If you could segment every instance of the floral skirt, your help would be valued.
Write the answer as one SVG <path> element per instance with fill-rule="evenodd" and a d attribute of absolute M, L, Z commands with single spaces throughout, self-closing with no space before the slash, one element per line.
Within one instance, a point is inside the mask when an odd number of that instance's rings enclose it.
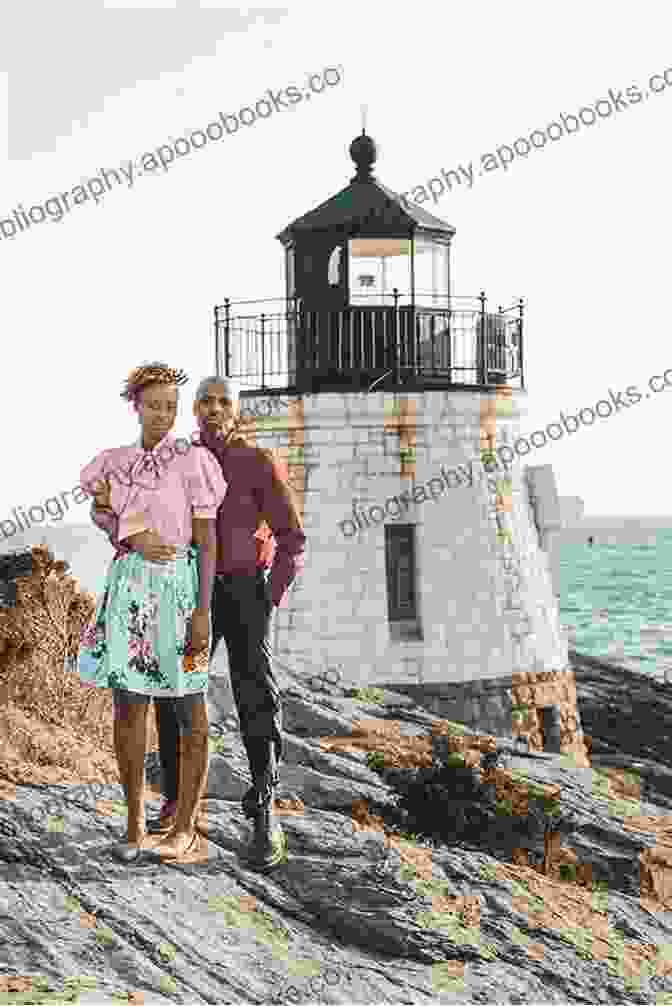
<path fill-rule="evenodd" d="M 194 656 L 185 655 L 185 646 L 190 636 L 191 615 L 198 602 L 198 553 L 196 547 L 180 550 L 175 559 L 166 564 L 151 563 L 134 551 L 111 562 L 93 620 L 81 633 L 78 657 L 78 672 L 83 683 L 105 688 L 118 688 L 149 696 L 174 697 L 206 692 L 208 684 L 208 650 Z"/>

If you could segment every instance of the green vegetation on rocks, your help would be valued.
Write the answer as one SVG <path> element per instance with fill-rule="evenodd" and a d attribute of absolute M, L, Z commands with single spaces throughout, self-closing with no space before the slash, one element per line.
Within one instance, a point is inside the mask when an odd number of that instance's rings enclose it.
<path fill-rule="evenodd" d="M 358 687 L 351 690 L 350 696 L 366 703 L 377 704 L 384 704 L 384 691 L 376 687 Z"/>

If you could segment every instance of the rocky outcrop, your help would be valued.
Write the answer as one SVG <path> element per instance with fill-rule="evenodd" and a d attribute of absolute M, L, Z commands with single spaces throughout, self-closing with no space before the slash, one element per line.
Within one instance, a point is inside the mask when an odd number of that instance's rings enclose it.
<path fill-rule="evenodd" d="M 108 692 L 82 687 L 76 674 L 66 673 L 64 667 L 76 657 L 79 633 L 95 610 L 95 598 L 79 590 L 78 582 L 67 574 L 68 563 L 56 560 L 48 548 L 37 546 L 32 549 L 33 568 L 31 574 L 16 578 L 16 605 L 0 609 L 0 764 L 4 778 L 18 782 L 66 782 L 83 774 L 85 778 L 103 778 L 110 782 L 117 779 L 111 744 L 111 698 Z"/>
<path fill-rule="evenodd" d="M 655 836 L 645 828 L 660 810 L 640 799 L 628 807 L 597 771 L 575 768 L 565 756 L 522 755 L 505 739 L 482 737 L 457 724 L 441 723 L 401 696 L 386 691 L 377 707 L 340 695 L 316 695 L 296 682 L 285 686 L 288 708 L 294 710 L 304 736 L 287 735 L 287 753 L 277 805 L 289 841 L 290 861 L 266 877 L 248 870 L 241 855 L 248 833 L 239 805 L 240 787 L 214 772 L 202 810 L 204 862 L 185 868 L 160 867 L 149 861 L 125 868 L 108 857 L 109 844 L 124 829 L 119 787 L 103 785 L 97 800 L 67 796 L 72 787 L 17 787 L 0 805 L 0 933 L 7 976 L 39 977 L 56 989 L 69 975 L 95 981 L 98 994 L 122 990 L 168 1000 L 174 992 L 188 1003 L 300 1002 L 322 997 L 333 1002 L 435 1002 L 439 996 L 455 1002 L 648 1002 L 669 986 L 669 964 L 663 951 L 672 927 L 650 894 L 639 889 L 638 854 L 656 846 Z M 394 773 L 428 771 L 458 755 L 494 787 L 497 816 L 479 843 L 460 841 L 437 843 L 400 834 L 383 816 L 395 800 Z M 212 764 L 237 764 L 241 780 L 247 782 L 239 736 L 223 723 L 213 723 Z M 541 794 L 558 797 L 568 826 L 557 828 L 546 864 L 545 831 L 528 809 Z M 499 751 L 500 766 L 483 771 L 482 760 Z M 515 816 L 527 826 L 518 834 L 509 825 Z M 593 867 L 570 880 L 575 864 Z"/>
<path fill-rule="evenodd" d="M 35 1002 L 49 990 L 80 989 L 80 1002 L 111 1002 L 114 992 L 133 1002 L 236 1003 L 341 1002 L 651 1003 L 672 989 L 672 967 L 665 949 L 672 937 L 672 920 L 665 910 L 669 894 L 666 835 L 672 832 L 664 788 L 672 773 L 667 747 L 656 739 L 668 714 L 667 696 L 649 693 L 646 709 L 629 683 L 629 730 L 651 734 L 644 772 L 638 776 L 626 747 L 619 764 L 598 762 L 619 757 L 617 718 L 601 733 L 603 689 L 616 687 L 596 679 L 585 691 L 577 671 L 578 702 L 593 748 L 593 767 L 579 767 L 569 754 L 522 753 L 509 738 L 482 735 L 462 724 L 449 723 L 393 691 L 348 694 L 334 685 L 319 693 L 287 668 L 279 676 L 284 706 L 285 754 L 275 808 L 288 837 L 289 861 L 267 876 L 248 870 L 243 853 L 250 832 L 238 802 L 250 780 L 225 681 L 215 675 L 210 688 L 211 762 L 207 797 L 201 806 L 202 862 L 188 866 L 160 866 L 149 859 L 124 867 L 108 855 L 125 826 L 121 788 L 90 760 L 87 775 L 62 780 L 7 778 L 0 787 L 0 992 L 32 989 Z M 52 668 L 54 694 L 78 694 L 74 683 L 55 649 Z M 149 796 L 157 800 L 158 758 L 148 755 Z M 81 760 L 86 729 L 66 734 Z M 68 732 L 68 722 L 48 728 Z"/>
<path fill-rule="evenodd" d="M 89 780 L 118 781 L 118 774 L 112 741 L 113 706 L 110 691 L 84 686 L 76 673 L 75 664 L 81 629 L 93 617 L 96 602 L 94 596 L 80 589 L 78 580 L 68 574 L 68 563 L 56 559 L 47 546 L 33 546 L 32 551 L 32 573 L 16 578 L 16 604 L 0 610 L 0 770 L 5 779 L 15 782 L 62 782 Z M 157 746 L 157 736 L 153 718 L 149 717 L 148 746 Z"/>
<path fill-rule="evenodd" d="M 609 662 L 571 652 L 581 703 L 581 713 L 593 765 L 599 765 L 612 786 L 624 790 L 623 795 L 636 800 L 642 799 L 657 807 L 658 813 L 646 816 L 641 814 L 629 818 L 624 826 L 649 832 L 647 847 L 639 856 L 640 884 L 643 891 L 665 909 L 672 909 L 672 815 L 662 810 L 672 811 L 672 763 L 670 743 L 672 732 L 672 688 L 648 676 L 623 669 Z"/>

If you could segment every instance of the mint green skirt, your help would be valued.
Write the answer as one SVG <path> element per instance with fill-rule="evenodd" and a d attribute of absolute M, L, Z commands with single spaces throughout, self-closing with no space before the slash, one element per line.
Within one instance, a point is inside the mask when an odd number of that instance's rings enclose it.
<path fill-rule="evenodd" d="M 192 612 L 198 603 L 198 552 L 195 546 L 179 550 L 175 559 L 166 565 L 148 562 L 134 551 L 111 562 L 92 622 L 82 630 L 77 662 L 79 675 L 83 683 L 103 688 L 117 688 L 153 697 L 177 697 L 207 691 L 208 673 L 201 660 L 196 671 L 190 669 L 191 661 L 185 658 L 185 645 L 189 637 Z"/>

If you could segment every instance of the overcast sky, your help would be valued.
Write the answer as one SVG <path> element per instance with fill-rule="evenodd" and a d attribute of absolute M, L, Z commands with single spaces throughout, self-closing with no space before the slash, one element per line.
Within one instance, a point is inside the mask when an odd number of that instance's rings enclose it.
<path fill-rule="evenodd" d="M 191 429 L 189 402 L 199 378 L 214 369 L 212 309 L 224 299 L 282 296 L 283 257 L 275 233 L 344 186 L 354 172 L 346 148 L 361 128 L 361 104 L 368 105 L 367 129 L 380 147 L 376 176 L 390 189 L 417 194 L 429 178 L 474 163 L 475 179 L 423 206 L 457 227 L 453 247 L 454 293 L 473 296 L 482 288 L 498 303 L 525 297 L 528 409 L 523 434 L 634 386 L 645 392 L 648 379 L 672 367 L 672 344 L 666 307 L 670 282 L 670 127 L 672 87 L 630 105 L 624 94 L 629 86 L 646 93 L 650 76 L 672 68 L 671 15 L 660 3 L 535 5 L 522 3 L 309 5 L 305 8 L 222 8 L 216 3 L 31 3 L 23 1 L 0 12 L 0 218 L 10 219 L 19 202 L 26 209 L 176 138 L 292 83 L 304 93 L 308 74 L 340 66 L 342 83 L 177 160 L 168 170 L 114 187 L 99 200 L 0 241 L 3 463 L 0 520 L 78 484 L 80 468 L 101 449 L 133 440 L 138 426 L 118 394 L 129 369 L 148 358 L 163 358 L 190 374 L 175 431 Z M 530 464 L 552 463 L 561 495 L 583 496 L 587 513 L 634 515 L 672 513 L 666 439 L 671 392 L 667 390 L 534 452 Z M 499 169 L 478 174 L 482 156 L 605 98 L 611 89 L 626 106 Z M 87 521 L 88 507 L 73 507 L 66 520 Z"/>

